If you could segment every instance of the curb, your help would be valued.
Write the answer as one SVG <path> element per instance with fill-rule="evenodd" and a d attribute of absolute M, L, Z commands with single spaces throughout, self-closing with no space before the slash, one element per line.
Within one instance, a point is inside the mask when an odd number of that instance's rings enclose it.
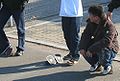
<path fill-rule="evenodd" d="M 51 47 L 58 49 L 64 50 L 68 50 L 66 46 L 58 44 L 48 42 L 37 40 L 27 37 L 26 37 L 25 41 L 31 43 L 38 44 L 39 45 L 43 45 Z M 8 38 L 17 39 L 17 36 L 15 35 L 9 35 L 11 34 L 7 35 Z"/>

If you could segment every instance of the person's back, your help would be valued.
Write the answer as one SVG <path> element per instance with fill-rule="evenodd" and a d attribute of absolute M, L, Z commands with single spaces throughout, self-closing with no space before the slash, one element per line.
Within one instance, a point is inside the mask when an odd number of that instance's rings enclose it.
<path fill-rule="evenodd" d="M 28 0 L 3 0 L 3 5 L 4 5 L 8 8 L 12 10 L 18 10 L 23 8 L 26 1 L 28 2 Z"/>
<path fill-rule="evenodd" d="M 61 5 L 60 12 L 60 16 L 70 17 L 74 17 L 83 16 L 83 14 L 82 1 L 80 0 L 61 0 Z"/>

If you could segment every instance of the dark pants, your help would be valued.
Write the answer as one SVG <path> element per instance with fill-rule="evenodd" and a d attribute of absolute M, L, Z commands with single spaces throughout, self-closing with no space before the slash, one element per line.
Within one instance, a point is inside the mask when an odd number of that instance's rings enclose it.
<path fill-rule="evenodd" d="M 62 17 L 62 28 L 64 35 L 65 40 L 68 48 L 70 52 L 71 55 L 72 53 L 73 58 L 76 57 L 74 58 L 79 58 L 78 48 L 80 39 L 79 35 L 81 23 L 82 21 L 82 17 Z"/>
<path fill-rule="evenodd" d="M 95 64 L 98 62 L 99 63 L 104 67 L 111 66 L 112 64 L 113 58 L 115 58 L 116 54 L 113 50 L 108 48 L 104 48 L 104 50 L 103 48 L 101 52 L 99 52 L 91 57 L 88 57 L 84 56 L 84 57 L 90 65 L 94 65 Z"/>
<path fill-rule="evenodd" d="M 23 10 L 10 10 L 5 6 L 3 6 L 0 11 L 0 53 L 9 45 L 9 41 L 4 31 L 4 27 L 6 23 L 10 17 L 11 16 L 13 16 L 14 19 L 17 27 L 18 39 L 18 47 L 17 48 L 21 50 L 24 50 L 25 38 L 25 30 L 24 15 Z"/>

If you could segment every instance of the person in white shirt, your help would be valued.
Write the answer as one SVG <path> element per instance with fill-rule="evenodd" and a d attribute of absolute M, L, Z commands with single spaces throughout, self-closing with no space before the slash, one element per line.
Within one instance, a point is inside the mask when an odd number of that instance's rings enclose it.
<path fill-rule="evenodd" d="M 62 28 L 64 35 L 64 39 L 65 37 L 66 44 L 69 50 L 69 54 L 63 57 L 65 58 L 62 59 L 66 60 L 69 60 L 70 63 L 74 63 L 73 64 L 78 62 L 80 56 L 78 50 L 79 43 L 80 39 L 79 35 L 81 23 L 82 22 L 83 10 L 82 1 L 80 0 L 61 0 L 61 3 L 59 16 L 61 16 L 62 20 Z"/>

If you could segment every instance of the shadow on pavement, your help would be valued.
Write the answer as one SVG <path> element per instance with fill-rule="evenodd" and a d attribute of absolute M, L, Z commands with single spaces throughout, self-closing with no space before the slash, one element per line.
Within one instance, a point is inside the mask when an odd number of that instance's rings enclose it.
<path fill-rule="evenodd" d="M 13 80 L 14 81 L 72 81 L 70 80 L 75 81 L 85 81 L 87 79 L 93 78 L 97 76 L 103 76 L 99 74 L 90 74 L 88 70 L 84 71 L 67 71 L 50 74 L 46 75 L 43 74 L 42 76 L 37 76 L 23 79 Z M 43 62 L 39 62 L 30 64 L 15 66 L 7 67 L 1 67 L 0 70 L 0 74 L 4 74 L 17 73 L 32 71 L 37 70 L 42 70 L 51 68 L 60 67 L 68 67 L 68 65 L 64 64 L 50 65 L 45 61 L 41 61 Z"/>
<path fill-rule="evenodd" d="M 40 70 L 52 68 L 59 67 L 67 67 L 69 66 L 65 64 L 61 64 L 51 65 L 47 63 L 49 62 L 45 61 L 41 61 L 43 62 L 39 62 L 30 64 L 15 66 L 5 67 L 0 67 L 0 74 L 3 74 L 16 73 L 24 72 L 36 70 Z"/>
<path fill-rule="evenodd" d="M 93 75 L 89 74 L 89 71 L 82 71 L 78 72 L 80 71 L 76 72 L 74 71 L 71 71 L 67 72 L 61 72 L 47 75 L 39 76 L 28 78 L 16 80 L 13 81 L 85 81 L 87 79 L 93 78 L 97 75 Z"/>

